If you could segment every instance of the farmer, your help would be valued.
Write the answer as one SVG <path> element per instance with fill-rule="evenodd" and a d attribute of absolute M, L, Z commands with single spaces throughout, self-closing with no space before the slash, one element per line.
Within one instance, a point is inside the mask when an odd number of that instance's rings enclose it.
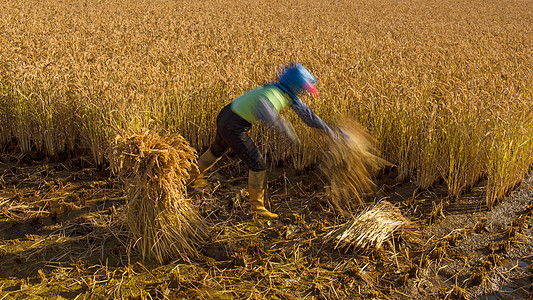
<path fill-rule="evenodd" d="M 243 94 L 221 110 L 217 117 L 217 129 L 215 139 L 209 149 L 198 158 L 198 171 L 191 175 L 189 182 L 196 186 L 203 184 L 203 174 L 216 163 L 228 148 L 232 149 L 237 155 L 249 167 L 249 174 L 248 185 L 249 191 L 250 213 L 265 218 L 276 218 L 277 214 L 269 212 L 264 205 L 267 179 L 266 170 L 266 162 L 247 132 L 253 124 L 261 123 L 275 128 L 281 132 L 293 143 L 298 144 L 299 140 L 291 124 L 278 113 L 283 109 L 290 106 L 304 123 L 310 127 L 318 130 L 332 137 L 333 132 L 328 125 L 319 118 L 307 105 L 297 97 L 306 91 L 315 96 L 320 95 L 314 85 L 318 82 L 311 73 L 299 63 L 293 63 L 281 69 L 277 77 L 278 82 L 269 83 Z"/>

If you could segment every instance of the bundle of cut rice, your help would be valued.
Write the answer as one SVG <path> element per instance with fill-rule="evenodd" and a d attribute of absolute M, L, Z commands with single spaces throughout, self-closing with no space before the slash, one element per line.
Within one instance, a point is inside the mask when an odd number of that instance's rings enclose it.
<path fill-rule="evenodd" d="M 351 249 L 358 250 L 364 250 L 379 249 L 384 242 L 392 238 L 393 233 L 404 227 L 409 223 L 407 219 L 403 217 L 400 210 L 389 202 L 385 201 L 381 201 L 380 203 L 366 209 L 351 220 L 345 223 L 335 230 L 327 234 L 325 239 L 326 243 L 334 243 L 334 248 L 343 249 L 347 251 Z"/>
<path fill-rule="evenodd" d="M 108 157 L 113 171 L 127 184 L 128 192 L 127 214 L 126 221 L 136 240 L 135 244 L 144 257 L 153 257 L 162 264 L 165 260 L 178 256 L 185 257 L 197 255 L 197 246 L 204 239 L 206 230 L 205 223 L 190 199 L 187 199 L 185 183 L 189 176 L 190 169 L 195 168 L 196 152 L 183 137 L 177 134 L 161 137 L 155 132 L 146 130 L 140 133 L 126 136 L 118 135 L 113 146 L 108 150 Z"/>
<path fill-rule="evenodd" d="M 371 135 L 365 131 L 363 127 L 354 121 L 346 119 L 339 127 L 340 129 L 336 137 L 329 140 L 321 168 L 324 174 L 328 177 L 330 184 L 328 188 L 328 192 L 333 203 L 340 212 L 345 213 L 345 210 L 354 211 L 364 205 L 364 196 L 373 192 L 376 185 L 373 180 L 375 173 L 383 167 L 390 165 L 387 161 L 375 155 L 376 152 L 375 141 Z"/>

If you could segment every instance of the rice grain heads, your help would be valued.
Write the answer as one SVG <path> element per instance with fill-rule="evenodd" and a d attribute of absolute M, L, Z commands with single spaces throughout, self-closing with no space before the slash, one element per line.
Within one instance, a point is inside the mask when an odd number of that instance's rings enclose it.
<path fill-rule="evenodd" d="M 180 134 L 167 135 L 163 137 L 152 131 L 146 130 L 142 132 L 128 135 L 117 135 L 114 145 L 107 151 L 112 170 L 126 183 L 128 190 L 128 198 L 126 222 L 134 237 L 136 248 L 141 251 L 143 257 L 154 257 L 160 264 L 168 259 L 180 256 L 184 258 L 197 255 L 197 247 L 206 236 L 205 222 L 198 213 L 197 209 L 187 196 L 185 183 L 192 168 L 196 168 L 195 162 L 196 152 Z"/>
<path fill-rule="evenodd" d="M 366 209 L 358 215 L 353 217 L 353 219 L 343 224 L 333 231 L 327 234 L 325 241 L 328 243 L 334 243 L 334 248 L 343 249 L 347 251 L 351 249 L 356 250 L 364 250 L 379 249 L 384 242 L 392 238 L 394 232 L 406 226 L 409 222 L 401 213 L 399 209 L 386 200 Z"/>
<path fill-rule="evenodd" d="M 339 127 L 342 130 L 337 133 L 337 137 L 330 139 L 325 152 L 321 169 L 329 180 L 328 193 L 333 203 L 338 210 L 344 214 L 347 210 L 351 212 L 364 205 L 364 196 L 373 192 L 375 185 L 373 178 L 376 172 L 383 167 L 390 165 L 390 163 L 374 154 L 376 153 L 375 140 L 363 127 L 353 120 L 345 119 Z"/>

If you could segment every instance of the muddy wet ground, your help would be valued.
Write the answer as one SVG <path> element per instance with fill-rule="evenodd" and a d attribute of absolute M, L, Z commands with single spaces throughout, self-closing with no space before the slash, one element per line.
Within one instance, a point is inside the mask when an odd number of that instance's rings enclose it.
<path fill-rule="evenodd" d="M 247 215 L 246 171 L 242 163 L 232 157 L 225 157 L 209 174 L 207 187 L 192 194 L 211 229 L 210 238 L 201 249 L 201 256 L 186 261 L 177 260 L 161 265 L 149 260 L 143 261 L 136 253 L 126 228 L 122 221 L 126 200 L 124 186 L 106 171 L 95 167 L 88 158 L 80 157 L 53 162 L 3 154 L 0 165 L 0 299 L 54 298 L 79 299 L 121 298 L 128 299 L 236 299 L 531 299 L 533 272 L 533 175 L 527 178 L 492 210 L 486 208 L 484 188 L 478 186 L 457 199 L 448 199 L 443 185 L 420 191 L 411 182 L 394 182 L 394 168 L 382 176 L 376 196 L 369 199 L 369 203 L 385 199 L 397 206 L 412 223 L 381 249 L 373 251 L 359 251 L 339 249 L 324 241 L 327 234 L 347 221 L 332 206 L 325 191 L 326 179 L 316 168 L 297 172 L 289 166 L 278 166 L 271 169 L 269 175 L 270 209 L 281 216 L 276 221 L 256 220 Z"/>

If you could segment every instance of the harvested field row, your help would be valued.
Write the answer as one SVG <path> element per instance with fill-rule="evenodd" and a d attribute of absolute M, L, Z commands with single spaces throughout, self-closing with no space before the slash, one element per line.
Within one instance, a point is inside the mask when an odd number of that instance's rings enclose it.
<path fill-rule="evenodd" d="M 321 174 L 311 170 L 303 173 L 286 172 L 282 169 L 272 170 L 269 182 L 271 189 L 271 209 L 281 215 L 278 221 L 257 221 L 246 215 L 245 167 L 233 157 L 228 157 L 211 174 L 206 191 L 195 196 L 202 201 L 201 212 L 210 225 L 209 240 L 198 248 L 200 255 L 187 261 L 182 259 L 170 260 L 161 265 L 154 260 L 143 260 L 131 243 L 131 236 L 125 223 L 125 187 L 108 179 L 110 175 L 79 159 L 57 163 L 17 160 L 4 156 L 0 168 L 2 175 L 0 234 L 1 238 L 1 294 L 4 299 L 49 298 L 128 298 L 132 299 L 167 298 L 202 298 L 225 299 L 241 298 L 320 299 L 372 298 L 385 299 L 470 299 L 481 296 L 493 296 L 503 299 L 525 299 L 531 292 L 533 253 L 532 237 L 533 185 L 531 177 L 490 212 L 483 201 L 484 187 L 478 187 L 454 201 L 442 195 L 441 187 L 415 194 L 415 186 L 407 183 L 382 189 L 380 193 L 414 223 L 374 251 L 355 251 L 351 248 L 336 247 L 336 243 L 327 242 L 331 232 L 349 224 L 335 212 L 324 188 L 316 182 L 324 179 Z M 442 203 L 439 209 L 434 203 Z"/>

